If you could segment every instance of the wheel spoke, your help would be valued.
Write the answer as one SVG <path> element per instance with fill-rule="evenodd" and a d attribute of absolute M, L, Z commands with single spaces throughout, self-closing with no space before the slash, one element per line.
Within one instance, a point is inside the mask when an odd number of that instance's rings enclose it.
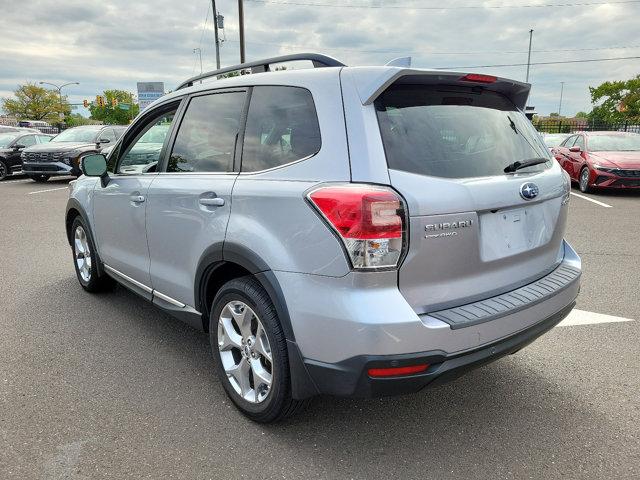
<path fill-rule="evenodd" d="M 266 333 L 261 323 L 258 323 L 256 335 L 256 343 L 254 349 L 258 353 L 263 357 L 270 362 L 272 362 L 272 358 L 270 345 L 267 338 Z"/>
<path fill-rule="evenodd" d="M 259 359 L 251 359 L 251 368 L 253 372 L 254 378 L 254 387 L 257 390 L 260 385 L 263 385 L 270 388 L 272 381 L 272 377 L 271 373 L 266 370 L 262 364 Z"/>
<path fill-rule="evenodd" d="M 82 242 L 78 237 L 77 234 L 74 242 L 76 250 L 76 253 L 84 253 L 84 246 Z"/>
<path fill-rule="evenodd" d="M 239 363 L 230 368 L 226 373 L 234 379 L 238 386 L 240 390 L 240 394 L 244 399 L 251 390 L 249 373 L 250 375 L 251 368 L 248 362 L 243 359 L 241 359 Z"/>
<path fill-rule="evenodd" d="M 240 332 L 244 338 L 248 338 L 251 334 L 251 320 L 253 316 L 253 313 L 250 308 L 241 302 L 236 303 L 231 305 L 230 309 L 229 309 L 240 330 Z"/>
<path fill-rule="evenodd" d="M 229 317 L 222 317 L 219 321 L 219 334 L 218 332 L 219 347 L 220 351 L 228 351 L 234 348 L 242 349 L 241 340 L 241 335 L 236 332 Z"/>

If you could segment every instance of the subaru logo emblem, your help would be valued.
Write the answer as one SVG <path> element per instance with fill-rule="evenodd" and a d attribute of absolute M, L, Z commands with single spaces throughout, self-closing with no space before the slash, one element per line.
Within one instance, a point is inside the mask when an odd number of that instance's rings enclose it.
<path fill-rule="evenodd" d="M 520 194 L 523 199 L 527 200 L 531 200 L 537 197 L 539 193 L 539 189 L 537 185 L 530 182 L 528 182 L 521 185 L 520 190 Z"/>

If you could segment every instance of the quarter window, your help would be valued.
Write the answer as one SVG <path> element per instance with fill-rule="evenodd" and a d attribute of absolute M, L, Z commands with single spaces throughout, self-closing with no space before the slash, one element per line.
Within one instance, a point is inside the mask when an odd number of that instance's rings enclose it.
<path fill-rule="evenodd" d="M 242 172 L 253 172 L 274 168 L 315 154 L 320 150 L 321 142 L 320 131 L 316 111 L 311 93 L 306 89 L 295 87 L 272 86 L 254 87 L 248 113 L 242 157 Z"/>
<path fill-rule="evenodd" d="M 179 128 L 167 167 L 167 172 L 225 172 L 232 171 L 236 140 L 239 129 L 241 113 L 245 97 L 245 92 L 230 92 L 198 96 L 191 99 Z"/>

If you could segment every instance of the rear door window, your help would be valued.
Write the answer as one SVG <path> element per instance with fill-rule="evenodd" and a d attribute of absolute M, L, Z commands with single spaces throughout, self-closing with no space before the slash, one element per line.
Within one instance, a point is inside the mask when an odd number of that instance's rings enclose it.
<path fill-rule="evenodd" d="M 544 157 L 549 162 L 519 170 L 522 172 L 535 172 L 550 167 L 551 161 L 548 150 L 528 119 L 504 96 L 481 88 L 413 85 L 395 85 L 384 92 L 375 102 L 375 106 L 389 168 L 425 175 L 449 178 L 462 178 L 504 175 L 504 168 L 512 162 Z"/>
<path fill-rule="evenodd" d="M 277 167 L 314 155 L 320 150 L 321 142 L 319 125 L 312 95 L 308 90 L 298 87 L 276 86 L 258 86 L 253 89 L 247 120 L 242 157 L 242 172 L 255 172 Z"/>
<path fill-rule="evenodd" d="M 229 172 L 233 170 L 233 162 L 236 140 L 240 124 L 240 119 L 245 97 L 245 92 L 225 92 L 198 96 L 191 99 L 180 125 L 167 167 L 167 172 Z"/>

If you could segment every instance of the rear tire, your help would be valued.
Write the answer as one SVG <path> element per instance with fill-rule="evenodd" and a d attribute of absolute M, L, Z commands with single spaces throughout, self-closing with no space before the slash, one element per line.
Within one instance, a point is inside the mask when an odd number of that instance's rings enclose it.
<path fill-rule="evenodd" d="M 584 166 L 580 173 L 579 182 L 579 188 L 581 192 L 585 193 L 589 193 L 591 189 L 589 186 L 589 168 Z"/>
<path fill-rule="evenodd" d="M 89 292 L 94 293 L 112 289 L 115 283 L 115 281 L 106 275 L 99 275 L 98 264 L 99 260 L 91 234 L 81 217 L 77 216 L 74 220 L 71 228 L 72 248 L 73 260 L 76 273 L 79 282 L 83 289 Z"/>
<path fill-rule="evenodd" d="M 29 178 L 38 183 L 43 183 L 47 182 L 50 177 L 47 175 L 30 175 Z"/>
<path fill-rule="evenodd" d="M 0 181 L 4 180 L 4 179 L 10 175 L 10 171 L 6 163 L 2 160 L 0 160 Z"/>
<path fill-rule="evenodd" d="M 209 328 L 210 342 L 216 362 L 216 369 L 220 380 L 229 398 L 242 413 L 255 422 L 268 423 L 278 421 L 295 413 L 305 402 L 292 399 L 286 339 L 273 303 L 258 281 L 252 277 L 247 276 L 229 281 L 220 289 L 215 298 L 211 310 Z"/>

